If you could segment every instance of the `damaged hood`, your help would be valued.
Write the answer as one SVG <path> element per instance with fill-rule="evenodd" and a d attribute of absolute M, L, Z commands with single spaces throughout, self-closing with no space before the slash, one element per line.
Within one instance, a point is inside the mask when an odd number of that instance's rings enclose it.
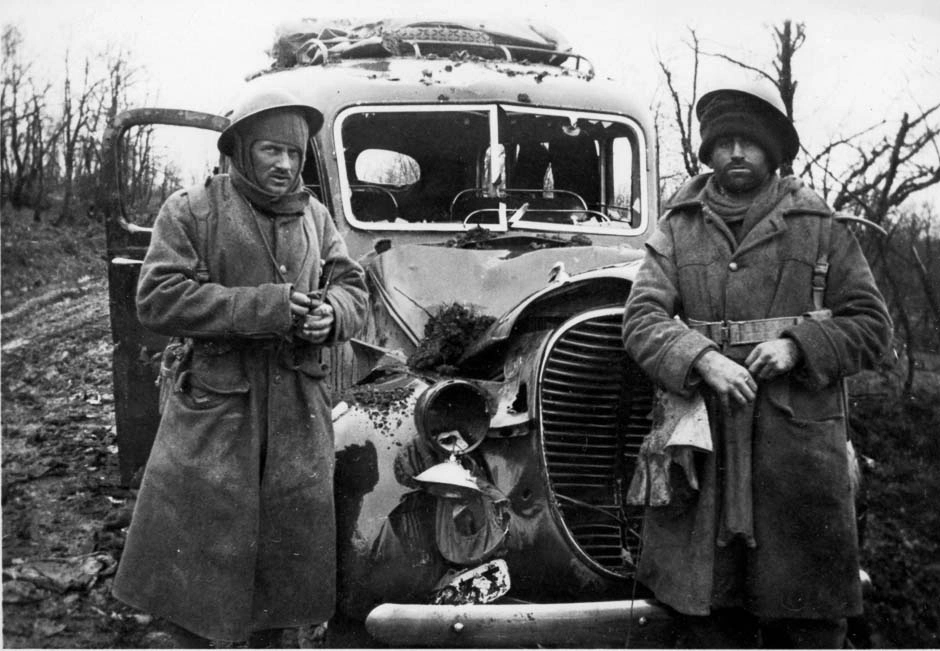
<path fill-rule="evenodd" d="M 628 247 L 607 247 L 593 246 L 541 249 L 519 255 L 506 249 L 482 250 L 449 248 L 419 245 L 399 245 L 375 257 L 367 267 L 375 299 L 381 301 L 413 342 L 417 343 L 423 335 L 427 319 L 441 306 L 456 302 L 473 307 L 479 314 L 497 317 L 510 311 L 530 296 L 561 281 L 549 281 L 552 270 L 560 262 L 564 273 L 574 275 L 606 266 L 619 265 L 642 259 L 643 251 Z"/>

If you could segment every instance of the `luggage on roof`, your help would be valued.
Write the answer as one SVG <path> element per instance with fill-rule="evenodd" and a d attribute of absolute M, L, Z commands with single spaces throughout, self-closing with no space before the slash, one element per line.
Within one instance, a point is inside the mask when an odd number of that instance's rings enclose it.
<path fill-rule="evenodd" d="M 464 55 L 558 65 L 573 60 L 576 67 L 582 58 L 574 54 L 564 37 L 554 29 L 528 21 L 512 20 L 423 20 L 387 18 L 364 22 L 345 19 L 326 20 L 307 18 L 282 22 L 276 29 L 275 42 L 270 52 L 275 68 L 287 68 L 299 65 L 322 64 L 332 59 L 401 56 L 455 56 Z"/>

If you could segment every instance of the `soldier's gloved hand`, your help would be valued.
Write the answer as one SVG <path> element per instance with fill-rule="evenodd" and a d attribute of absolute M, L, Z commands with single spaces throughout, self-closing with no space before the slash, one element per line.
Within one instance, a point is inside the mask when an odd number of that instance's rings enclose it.
<path fill-rule="evenodd" d="M 334 312 L 332 306 L 328 303 L 314 298 L 312 302 L 312 307 L 309 312 L 298 324 L 296 330 L 296 335 L 301 338 L 312 343 L 321 343 L 327 339 L 332 329 L 334 322 Z"/>
<path fill-rule="evenodd" d="M 715 350 L 709 350 L 700 356 L 693 366 L 705 383 L 717 393 L 722 405 L 725 410 L 729 410 L 732 400 L 741 405 L 745 405 L 755 399 L 757 386 L 755 381 L 747 369 Z"/>
<path fill-rule="evenodd" d="M 751 352 L 745 361 L 752 376 L 762 380 L 769 380 L 793 369 L 800 360 L 801 353 L 795 341 L 788 338 L 779 338 L 760 343 Z"/>

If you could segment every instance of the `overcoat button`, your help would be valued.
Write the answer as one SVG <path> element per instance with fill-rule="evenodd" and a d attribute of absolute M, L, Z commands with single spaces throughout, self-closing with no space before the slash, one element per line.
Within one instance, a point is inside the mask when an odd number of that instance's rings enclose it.
<path fill-rule="evenodd" d="M 728 266 L 728 267 L 732 272 L 738 270 L 739 266 L 736 262 L 731 262 Z"/>
<path fill-rule="evenodd" d="M 281 273 L 285 273 L 287 272 L 287 268 L 286 265 L 282 265 L 278 268 Z"/>

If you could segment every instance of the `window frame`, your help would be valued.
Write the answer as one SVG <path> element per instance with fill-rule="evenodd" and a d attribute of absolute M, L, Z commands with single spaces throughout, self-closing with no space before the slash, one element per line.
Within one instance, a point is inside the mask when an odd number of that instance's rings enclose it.
<path fill-rule="evenodd" d="M 464 232 L 481 226 L 491 231 L 503 233 L 512 230 L 523 230 L 571 234 L 585 234 L 632 237 L 647 231 L 649 220 L 647 145 L 645 135 L 638 122 L 622 114 L 572 109 L 515 105 L 500 103 L 469 103 L 462 104 L 364 104 L 348 107 L 338 113 L 333 124 L 333 130 L 342 207 L 346 221 L 353 229 L 364 231 L 431 232 Z M 541 221 L 527 221 L 523 218 L 509 224 L 513 211 L 505 202 L 500 202 L 497 223 L 396 222 L 363 220 L 356 217 L 352 209 L 352 184 L 347 173 L 343 135 L 343 125 L 349 117 L 366 113 L 403 113 L 464 112 L 487 113 L 489 122 L 489 150 L 491 177 L 493 171 L 499 169 L 495 154 L 500 144 L 500 127 L 505 124 L 506 114 L 519 113 L 534 115 L 547 115 L 622 124 L 629 129 L 633 137 L 630 144 L 634 149 L 631 163 L 639 176 L 630 180 L 639 196 L 639 224 L 628 228 L 586 224 L 578 225 L 548 223 Z M 606 204 L 608 189 L 607 172 L 601 169 L 600 192 Z M 607 166 L 605 151 L 600 151 L 601 166 Z M 494 183 L 492 177 L 487 184 Z"/>

